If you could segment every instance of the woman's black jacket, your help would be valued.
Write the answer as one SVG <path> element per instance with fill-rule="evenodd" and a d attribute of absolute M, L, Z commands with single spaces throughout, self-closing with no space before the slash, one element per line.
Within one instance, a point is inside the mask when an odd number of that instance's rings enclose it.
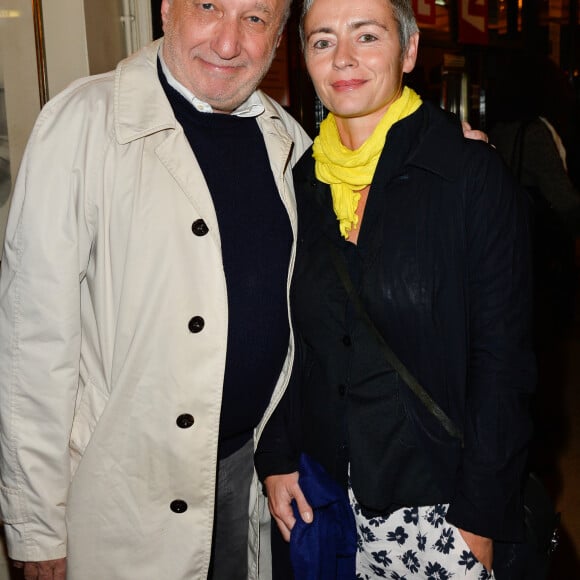
<path fill-rule="evenodd" d="M 388 512 L 402 506 L 450 503 L 447 519 L 458 527 L 499 540 L 517 540 L 522 532 L 521 481 L 530 433 L 529 399 L 535 383 L 535 364 L 530 341 L 531 277 L 526 199 L 494 150 L 485 143 L 466 140 L 456 118 L 425 102 L 416 113 L 392 126 L 374 175 L 356 247 L 340 238 L 329 187 L 316 179 L 310 150 L 295 169 L 299 230 L 298 250 L 292 289 L 292 313 L 299 349 L 294 376 L 284 400 L 262 435 L 255 461 L 260 476 L 295 471 L 297 454 L 303 451 L 315 458 L 341 483 L 346 486 L 348 465 L 353 491 L 370 512 Z M 463 443 L 448 434 L 387 363 L 377 340 L 353 305 L 336 269 L 337 255 L 343 261 L 374 325 L 405 365 L 463 434 Z"/>

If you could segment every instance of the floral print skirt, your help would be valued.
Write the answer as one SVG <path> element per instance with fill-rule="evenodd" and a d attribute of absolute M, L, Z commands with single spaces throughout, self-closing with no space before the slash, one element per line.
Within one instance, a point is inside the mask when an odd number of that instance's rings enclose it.
<path fill-rule="evenodd" d="M 493 580 L 494 576 L 474 556 L 456 527 L 446 522 L 447 504 L 408 508 L 403 508 L 387 516 L 367 518 L 363 515 L 351 489 L 349 490 L 350 503 L 355 515 L 358 545 L 357 554 L 357 579 L 364 580 L 379 578 L 398 580 L 422 579 L 429 580 Z"/>

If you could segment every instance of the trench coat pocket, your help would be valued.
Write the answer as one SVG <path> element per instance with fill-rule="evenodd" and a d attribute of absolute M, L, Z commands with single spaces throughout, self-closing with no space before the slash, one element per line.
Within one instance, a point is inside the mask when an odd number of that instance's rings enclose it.
<path fill-rule="evenodd" d="M 90 380 L 86 384 L 79 404 L 75 413 L 70 437 L 69 446 L 73 463 L 73 473 L 88 444 L 109 398 L 105 395 L 94 381 Z"/>

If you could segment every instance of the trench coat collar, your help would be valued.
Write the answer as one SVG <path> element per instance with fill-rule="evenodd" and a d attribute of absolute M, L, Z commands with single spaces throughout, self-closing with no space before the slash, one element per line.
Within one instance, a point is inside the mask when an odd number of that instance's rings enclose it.
<path fill-rule="evenodd" d="M 120 63 L 115 72 L 114 103 L 115 135 L 118 143 L 124 145 L 160 132 L 166 132 L 165 137 L 159 140 L 155 149 L 157 157 L 177 182 L 189 200 L 205 218 L 219 245 L 217 218 L 203 174 L 176 118 L 170 103 L 158 78 L 157 58 L 164 39 L 158 39 Z M 263 134 L 270 164 L 280 192 L 288 164 L 291 159 L 293 141 L 274 103 L 260 91 L 256 91 L 264 106 L 264 112 L 256 117 L 259 127 Z M 291 201 L 284 195 L 288 211 L 294 212 Z"/>
<path fill-rule="evenodd" d="M 162 39 L 155 41 L 133 55 L 118 64 L 115 74 L 115 130 L 117 141 L 121 144 L 126 144 L 132 141 L 145 137 L 158 131 L 176 128 L 178 124 L 173 113 L 171 106 L 164 94 L 163 89 L 157 78 L 157 57 L 159 49 L 162 43 Z"/>

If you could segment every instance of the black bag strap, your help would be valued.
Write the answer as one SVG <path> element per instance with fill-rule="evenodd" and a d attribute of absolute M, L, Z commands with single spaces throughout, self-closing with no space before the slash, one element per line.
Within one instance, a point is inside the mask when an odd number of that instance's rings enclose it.
<path fill-rule="evenodd" d="M 358 293 L 355 289 L 348 271 L 343 257 L 332 243 L 328 241 L 333 264 L 347 293 L 359 315 L 366 324 L 380 344 L 385 358 L 402 379 L 428 410 L 431 414 L 435 416 L 442 426 L 451 436 L 460 440 L 463 447 L 463 435 L 452 421 L 421 385 L 391 349 L 380 332 L 370 318 L 362 302 Z"/>

